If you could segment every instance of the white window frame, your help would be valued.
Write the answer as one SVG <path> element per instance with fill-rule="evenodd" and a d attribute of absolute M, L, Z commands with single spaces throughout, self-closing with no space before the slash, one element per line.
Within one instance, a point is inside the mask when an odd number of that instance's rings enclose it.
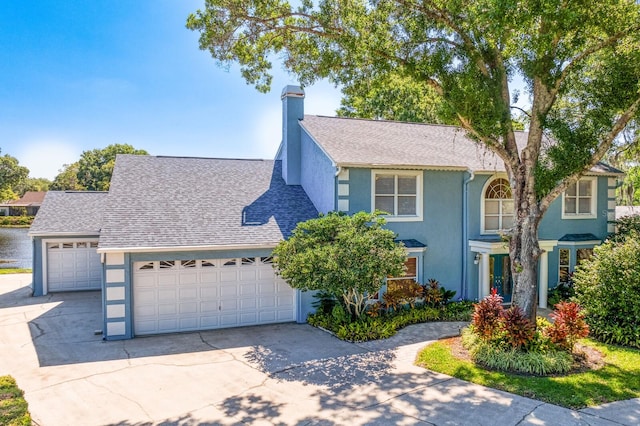
<path fill-rule="evenodd" d="M 480 210 L 481 218 L 481 235 L 499 235 L 503 230 L 486 230 L 485 221 L 485 203 L 486 199 L 485 196 L 487 189 L 491 183 L 498 179 L 505 179 L 508 183 L 508 178 L 506 174 L 497 174 L 491 176 L 485 183 L 482 189 L 481 194 Z M 514 204 L 514 210 L 513 219 L 515 224 L 515 201 Z M 502 224 L 502 212 L 500 215 L 500 221 Z M 502 202 L 499 207 L 502 209 Z"/>
<path fill-rule="evenodd" d="M 558 253 L 558 278 L 557 282 L 560 283 L 565 283 L 569 281 L 562 281 L 561 275 L 561 271 L 562 267 L 567 269 L 567 274 L 568 280 L 570 277 L 572 272 L 571 265 L 571 254 L 572 250 L 569 248 L 564 247 L 560 247 Z M 561 251 L 565 249 L 568 253 L 567 263 L 566 265 L 561 263 L 561 257 L 562 259 Z"/>
<path fill-rule="evenodd" d="M 385 219 L 389 222 L 400 222 L 423 221 L 423 193 L 422 189 L 423 171 L 409 170 L 371 170 L 371 212 L 375 211 L 375 203 L 376 195 L 375 188 L 376 176 L 395 176 L 396 187 L 394 190 L 394 207 L 397 212 L 397 199 L 398 195 L 397 190 L 397 176 L 399 175 L 416 177 L 416 215 L 384 215 Z"/>
<path fill-rule="evenodd" d="M 589 181 L 591 185 L 591 194 L 590 213 L 565 213 L 565 201 L 566 191 L 562 193 L 561 219 L 597 219 L 597 200 L 598 196 L 597 189 L 597 177 L 583 177 L 575 183 L 576 187 L 576 193 L 579 198 L 580 195 L 577 191 L 579 190 L 579 182 L 584 181 Z M 578 198 L 576 204 L 577 209 L 578 204 Z"/>

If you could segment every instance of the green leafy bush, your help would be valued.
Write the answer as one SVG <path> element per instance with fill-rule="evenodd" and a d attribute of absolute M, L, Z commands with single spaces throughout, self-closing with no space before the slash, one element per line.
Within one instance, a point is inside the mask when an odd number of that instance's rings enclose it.
<path fill-rule="evenodd" d="M 375 315 L 365 316 L 355 319 L 347 315 L 341 305 L 336 305 L 330 314 L 319 311 L 308 316 L 307 322 L 311 325 L 322 328 L 332 332 L 341 339 L 351 341 L 364 341 L 390 337 L 400 329 L 408 325 L 434 321 L 470 321 L 472 306 L 471 302 L 452 302 L 440 308 L 436 308 L 423 305 L 412 308 L 406 307 L 393 311 L 384 311 L 374 305 L 369 309 L 376 311 Z"/>
<path fill-rule="evenodd" d="M 575 295 L 575 290 L 573 281 L 572 276 L 569 282 L 565 283 L 560 283 L 553 289 L 549 290 L 548 297 L 548 304 L 553 307 L 558 303 L 564 301 L 569 301 L 573 299 Z"/>
<path fill-rule="evenodd" d="M 31 418 L 28 409 L 28 405 L 23 396 L 23 391 L 17 385 L 12 376 L 0 376 L 0 425 L 22 425 L 27 426 L 32 424 Z"/>
<path fill-rule="evenodd" d="M 2 216 L 0 219 L 0 226 L 18 226 L 23 227 L 30 226 L 34 219 L 34 216 Z"/>
<path fill-rule="evenodd" d="M 611 343 L 640 348 L 640 235 L 633 230 L 628 236 L 620 237 L 618 241 L 610 240 L 599 246 L 594 248 L 594 256 L 589 260 L 582 263 L 577 269 L 573 276 L 576 292 L 576 298 L 585 311 L 585 319 L 590 328 L 591 335 L 595 338 L 606 343 Z"/>
<path fill-rule="evenodd" d="M 560 350 L 530 351 L 524 351 L 512 348 L 499 350 L 492 342 L 482 339 L 473 329 L 473 327 L 467 327 L 462 334 L 463 344 L 469 351 L 474 361 L 490 369 L 536 375 L 542 376 L 547 375 L 567 373 L 571 368 L 573 362 L 573 358 L 568 352 Z"/>

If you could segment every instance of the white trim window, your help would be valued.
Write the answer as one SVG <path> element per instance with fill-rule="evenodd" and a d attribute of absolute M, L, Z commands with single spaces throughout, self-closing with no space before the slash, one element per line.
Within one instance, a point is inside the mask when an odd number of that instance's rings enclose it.
<path fill-rule="evenodd" d="M 597 178 L 593 177 L 582 178 L 577 182 L 569 186 L 563 194 L 562 201 L 562 219 L 591 219 L 596 218 L 597 204 Z"/>
<path fill-rule="evenodd" d="M 512 228 L 514 217 L 514 202 L 510 186 L 508 180 L 502 177 L 498 177 L 489 181 L 483 192 L 482 215 L 482 233 L 498 233 Z"/>
<path fill-rule="evenodd" d="M 559 266 L 558 275 L 558 283 L 565 283 L 569 282 L 570 278 L 570 253 L 571 253 L 570 249 L 564 248 L 559 248 L 559 255 L 558 268 Z"/>
<path fill-rule="evenodd" d="M 372 210 L 379 210 L 387 213 L 386 220 L 393 221 L 415 221 L 422 220 L 422 171 L 373 171 L 372 173 Z"/>

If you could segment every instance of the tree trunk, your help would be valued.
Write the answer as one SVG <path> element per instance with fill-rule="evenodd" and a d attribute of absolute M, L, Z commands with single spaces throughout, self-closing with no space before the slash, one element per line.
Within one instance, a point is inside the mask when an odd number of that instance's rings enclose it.
<path fill-rule="evenodd" d="M 510 241 L 510 256 L 512 260 L 511 268 L 514 281 L 514 285 L 512 297 L 512 303 L 522 308 L 526 315 L 532 322 L 535 326 L 536 321 L 537 307 L 538 281 L 538 260 L 541 252 L 538 242 L 538 227 L 540 220 L 540 216 L 536 210 L 535 205 L 526 212 L 516 212 L 525 214 L 516 216 L 516 227 L 514 228 L 520 232 L 515 232 Z"/>

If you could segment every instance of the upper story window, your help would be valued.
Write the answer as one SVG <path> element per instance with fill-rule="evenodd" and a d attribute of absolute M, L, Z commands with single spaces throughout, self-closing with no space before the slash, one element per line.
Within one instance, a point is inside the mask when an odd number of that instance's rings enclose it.
<path fill-rule="evenodd" d="M 496 233 L 509 229 L 513 226 L 514 210 L 514 203 L 509 183 L 506 178 L 497 178 L 490 181 L 486 187 L 483 196 L 483 206 L 482 229 L 482 233 Z"/>
<path fill-rule="evenodd" d="M 581 179 L 577 182 L 569 186 L 563 195 L 562 202 L 562 219 L 577 218 L 588 218 L 586 219 L 596 218 L 596 188 L 597 180 L 594 176 Z"/>
<path fill-rule="evenodd" d="M 422 171 L 372 171 L 372 210 L 380 210 L 388 214 L 387 220 L 392 221 L 414 221 L 422 219 L 422 194 L 421 189 Z"/>

